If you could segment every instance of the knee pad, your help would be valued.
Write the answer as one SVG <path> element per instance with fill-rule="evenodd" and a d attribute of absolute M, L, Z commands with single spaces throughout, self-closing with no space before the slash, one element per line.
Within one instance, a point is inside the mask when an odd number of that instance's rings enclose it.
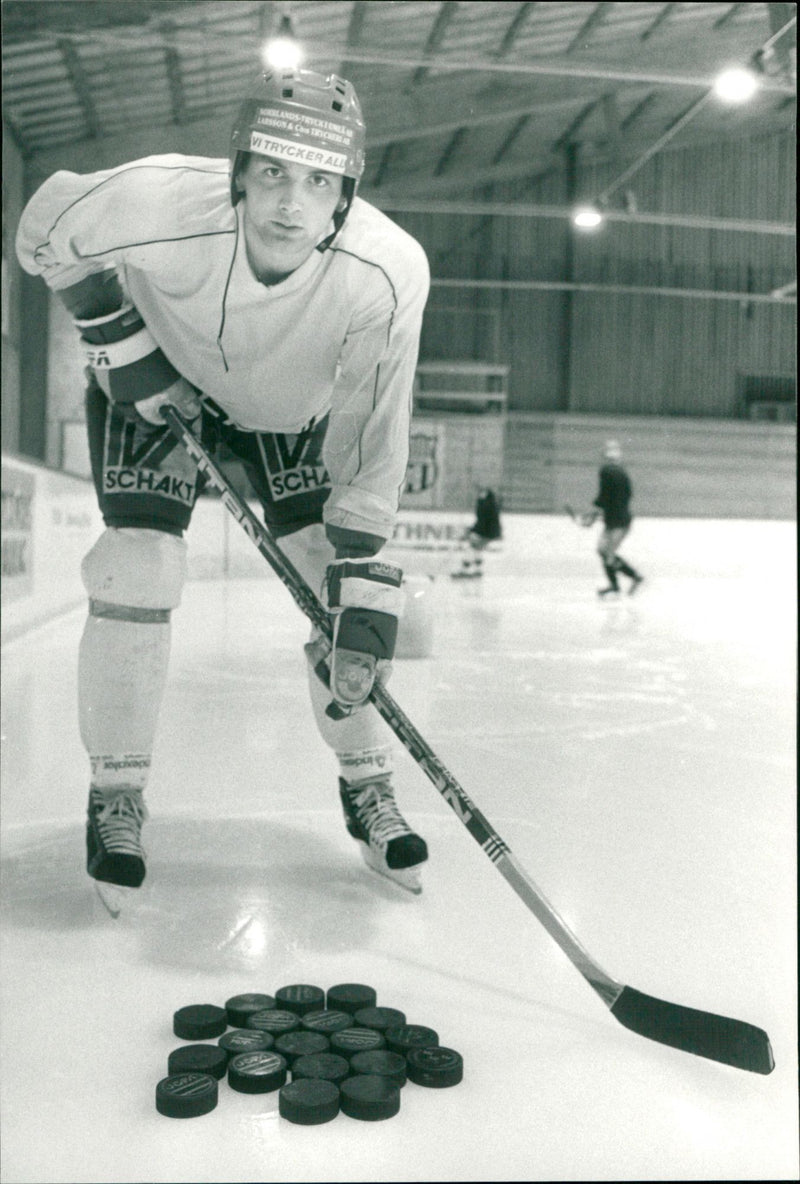
<path fill-rule="evenodd" d="M 403 578 L 402 587 L 405 597 L 405 605 L 403 613 L 399 620 L 397 641 L 395 652 L 395 658 L 425 658 L 430 656 L 433 646 L 434 611 L 433 606 L 433 579 L 428 575 L 408 575 Z"/>
<path fill-rule="evenodd" d="M 125 609 L 168 612 L 179 605 L 187 570 L 186 547 L 184 540 L 162 531 L 142 528 L 111 528 L 106 529 L 83 560 L 81 572 L 84 585 L 91 601 L 121 607 Z"/>

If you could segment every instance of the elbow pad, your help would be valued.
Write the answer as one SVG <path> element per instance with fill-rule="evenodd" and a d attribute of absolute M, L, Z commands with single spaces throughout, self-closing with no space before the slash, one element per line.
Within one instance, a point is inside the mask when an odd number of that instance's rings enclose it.
<path fill-rule="evenodd" d="M 114 312 L 91 319 L 74 319 L 80 332 L 88 364 L 96 374 L 99 384 L 113 402 L 132 403 L 162 392 L 179 380 L 180 374 L 165 356 L 149 331 L 137 309 L 131 304 L 126 304 Z"/>

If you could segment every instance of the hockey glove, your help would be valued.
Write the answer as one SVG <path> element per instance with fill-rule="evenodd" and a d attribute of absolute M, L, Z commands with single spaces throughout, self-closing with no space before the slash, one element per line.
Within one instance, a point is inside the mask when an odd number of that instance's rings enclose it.
<path fill-rule="evenodd" d="M 394 656 L 398 626 L 404 600 L 402 589 L 402 570 L 395 565 L 371 558 L 337 560 L 328 565 L 326 581 L 328 608 L 332 618 L 333 633 L 329 667 L 330 689 L 334 700 L 340 707 L 351 710 L 366 704 L 376 678 L 385 682 L 391 671 L 391 661 Z"/>
<path fill-rule="evenodd" d="M 111 401 L 136 412 L 149 423 L 160 426 L 164 423 L 159 410 L 165 402 L 172 402 L 183 416 L 192 420 L 201 412 L 194 390 L 162 352 L 137 309 L 126 299 L 118 278 L 113 269 L 91 275 L 58 293 L 71 314 L 80 333 L 88 364 L 101 388 Z"/>

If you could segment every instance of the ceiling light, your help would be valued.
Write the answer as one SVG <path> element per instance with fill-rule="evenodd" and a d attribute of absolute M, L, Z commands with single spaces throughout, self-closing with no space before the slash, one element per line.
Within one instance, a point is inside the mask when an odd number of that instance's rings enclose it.
<path fill-rule="evenodd" d="M 276 69 L 292 69 L 298 67 L 302 61 L 304 56 L 297 43 L 292 40 L 281 38 L 275 38 L 266 43 L 263 52 L 263 58 L 266 64 Z"/>
<path fill-rule="evenodd" d="M 288 15 L 284 15 L 279 24 L 276 36 L 268 40 L 263 47 L 262 56 L 265 64 L 276 69 L 293 69 L 298 67 L 304 59 L 304 54 L 299 44 L 295 38 L 291 20 Z"/>
<path fill-rule="evenodd" d="M 578 228 L 586 230 L 590 230 L 595 229 L 601 225 L 604 219 L 602 214 L 595 208 L 591 206 L 584 206 L 576 208 L 572 215 L 573 224 Z"/>
<path fill-rule="evenodd" d="M 738 67 L 732 67 L 721 72 L 715 80 L 713 87 L 714 92 L 718 98 L 725 102 L 733 104 L 746 102 L 753 97 L 759 86 L 758 77 L 750 70 Z"/>

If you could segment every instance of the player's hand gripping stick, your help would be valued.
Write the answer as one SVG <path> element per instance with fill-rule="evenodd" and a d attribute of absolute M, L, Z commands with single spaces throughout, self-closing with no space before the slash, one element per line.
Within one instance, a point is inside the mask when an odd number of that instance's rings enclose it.
<path fill-rule="evenodd" d="M 329 673 L 331 692 L 336 703 L 343 709 L 358 708 L 367 703 L 377 677 L 385 683 L 388 679 L 395 650 L 399 619 L 403 607 L 402 572 L 396 565 L 370 558 L 336 560 L 328 566 L 326 582 L 328 604 L 333 626 Z"/>

